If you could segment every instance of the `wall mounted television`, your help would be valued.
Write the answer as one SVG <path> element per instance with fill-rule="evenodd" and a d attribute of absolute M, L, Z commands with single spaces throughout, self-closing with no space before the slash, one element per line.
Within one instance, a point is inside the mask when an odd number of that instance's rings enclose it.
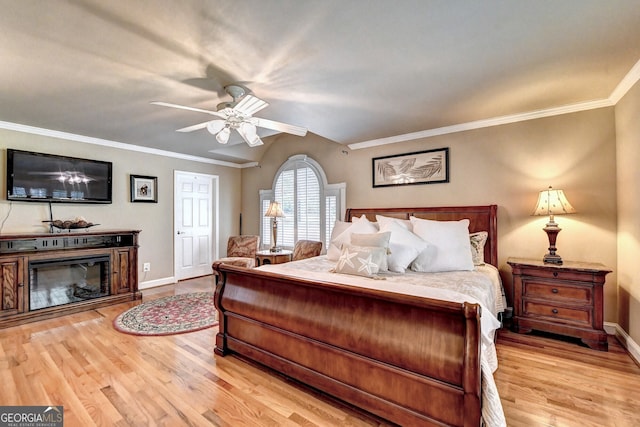
<path fill-rule="evenodd" d="M 112 203 L 112 163 L 110 162 L 18 150 L 14 149 L 7 149 L 6 181 L 7 195 L 7 200 L 18 201 L 80 203 Z"/>

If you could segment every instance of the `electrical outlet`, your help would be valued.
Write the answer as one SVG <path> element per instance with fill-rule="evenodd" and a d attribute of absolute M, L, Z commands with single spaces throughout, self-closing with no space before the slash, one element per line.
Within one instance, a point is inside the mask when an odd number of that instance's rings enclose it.
<path fill-rule="evenodd" d="M 143 272 L 149 272 L 151 267 L 149 262 L 147 262 L 143 264 Z"/>

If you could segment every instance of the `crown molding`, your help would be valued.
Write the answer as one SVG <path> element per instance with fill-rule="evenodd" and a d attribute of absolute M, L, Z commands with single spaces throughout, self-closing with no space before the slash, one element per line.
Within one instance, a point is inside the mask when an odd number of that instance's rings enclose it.
<path fill-rule="evenodd" d="M 383 138 L 349 144 L 348 147 L 353 150 L 367 148 L 430 137 L 477 129 L 490 127 L 524 121 L 594 109 L 611 106 L 614 105 L 607 99 L 605 100 L 591 101 L 547 109 L 533 111 L 511 115 L 497 117 L 448 126 Z"/>
<path fill-rule="evenodd" d="M 31 126 L 4 121 L 0 121 L 0 129 L 3 129 L 25 133 L 91 144 L 126 150 L 139 152 L 180 159 L 241 169 L 244 168 L 256 166 L 258 162 L 253 162 L 241 164 L 200 157 L 146 147 L 109 140 L 65 132 Z"/>
<path fill-rule="evenodd" d="M 608 98 L 604 99 L 572 104 L 546 109 L 486 119 L 410 133 L 349 144 L 348 147 L 353 150 L 368 148 L 448 134 L 477 129 L 525 121 L 606 107 L 615 106 L 640 78 L 640 59 L 630 70 L 616 87 Z"/>
<path fill-rule="evenodd" d="M 614 105 L 618 103 L 624 96 L 640 79 L 640 59 L 631 69 L 627 74 L 621 81 L 613 91 L 609 97 L 609 99 Z"/>

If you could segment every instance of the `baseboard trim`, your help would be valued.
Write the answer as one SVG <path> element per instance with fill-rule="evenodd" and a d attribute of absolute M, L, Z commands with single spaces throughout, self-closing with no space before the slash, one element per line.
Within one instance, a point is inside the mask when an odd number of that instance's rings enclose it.
<path fill-rule="evenodd" d="M 177 281 L 174 276 L 172 276 L 143 282 L 140 282 L 138 287 L 140 291 L 141 290 L 172 284 L 176 283 Z"/>
<path fill-rule="evenodd" d="M 605 323 L 604 327 L 606 332 L 611 335 L 615 335 L 619 341 L 638 365 L 640 365 L 640 345 L 637 344 L 619 324 L 615 323 Z"/>

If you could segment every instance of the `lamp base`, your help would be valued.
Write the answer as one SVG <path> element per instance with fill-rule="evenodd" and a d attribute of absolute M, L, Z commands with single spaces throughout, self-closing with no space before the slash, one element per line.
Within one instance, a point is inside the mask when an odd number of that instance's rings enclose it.
<path fill-rule="evenodd" d="M 281 252 L 282 250 L 282 248 L 274 246 L 270 248 L 270 252 Z"/>
<path fill-rule="evenodd" d="M 549 264 L 561 265 L 563 264 L 563 260 L 562 259 L 558 254 L 554 254 L 548 253 L 543 257 L 543 261 L 544 263 Z"/>
<path fill-rule="evenodd" d="M 563 263 L 562 259 L 556 252 L 556 243 L 557 235 L 561 230 L 552 218 L 549 223 L 548 222 L 543 230 L 547 233 L 549 242 L 549 251 L 543 258 L 544 263 L 560 265 Z"/>

